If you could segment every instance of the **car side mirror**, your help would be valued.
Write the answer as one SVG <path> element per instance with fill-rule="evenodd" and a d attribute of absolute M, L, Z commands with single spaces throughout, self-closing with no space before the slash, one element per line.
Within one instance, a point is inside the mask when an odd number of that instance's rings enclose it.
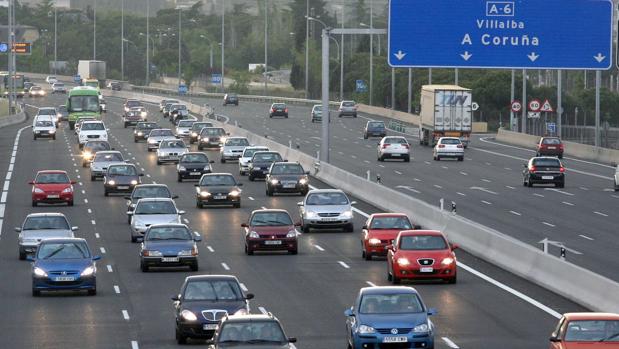
<path fill-rule="evenodd" d="M 452 251 L 458 249 L 459 247 L 459 245 L 455 243 L 452 243 L 451 245 L 451 249 Z"/>
<path fill-rule="evenodd" d="M 251 160 L 251 159 L 246 161 L 249 163 L 253 162 Z"/>
<path fill-rule="evenodd" d="M 15 232 L 20 232 L 23 230 L 19 227 L 16 227 L 14 228 Z"/>
<path fill-rule="evenodd" d="M 130 200 L 129 201 L 131 200 L 131 196 L 124 196 L 125 201 L 126 200 Z"/>
<path fill-rule="evenodd" d="M 348 317 L 353 316 L 354 316 L 353 310 L 352 306 L 351 308 L 345 310 L 344 315 Z"/>
<path fill-rule="evenodd" d="M 422 229 L 422 226 L 417 224 L 414 224 L 413 226 L 413 230 L 417 230 Z"/>
<path fill-rule="evenodd" d="M 294 225 L 296 227 L 301 227 L 302 226 L 301 222 L 295 222 Z"/>
<path fill-rule="evenodd" d="M 132 215 L 135 213 L 132 211 L 127 211 L 127 213 L 126 211 L 127 215 L 131 216 Z"/>
<path fill-rule="evenodd" d="M 310 171 L 305 171 L 305 174 L 308 175 L 310 174 Z"/>
<path fill-rule="evenodd" d="M 209 163 L 212 164 L 216 162 L 214 160 L 210 160 Z"/>
<path fill-rule="evenodd" d="M 242 222 L 241 227 L 247 228 L 248 226 L 248 224 L 247 223 L 243 223 Z"/>
<path fill-rule="evenodd" d="M 140 173 L 139 176 L 142 177 L 144 176 L 144 173 Z"/>
<path fill-rule="evenodd" d="M 200 235 L 196 232 L 194 232 L 194 241 L 198 242 L 202 241 L 202 239 L 201 235 Z"/>
<path fill-rule="evenodd" d="M 78 226 L 74 226 L 70 229 L 73 231 L 75 231 L 79 230 L 79 227 Z"/>
<path fill-rule="evenodd" d="M 172 300 L 176 302 L 176 301 L 180 301 L 180 296 L 178 295 L 174 295 L 176 296 L 172 296 L 171 299 Z"/>
<path fill-rule="evenodd" d="M 35 260 L 34 256 L 31 255 L 27 255 L 26 258 L 26 260 L 33 262 Z"/>
<path fill-rule="evenodd" d="M 549 341 L 552 342 L 560 342 L 560 339 L 556 336 L 551 336 L 550 338 L 549 336 Z"/>
<path fill-rule="evenodd" d="M 527 164 L 523 164 L 523 167 L 526 168 L 527 168 Z"/>
<path fill-rule="evenodd" d="M 180 215 L 182 215 L 186 213 L 184 210 L 179 210 L 178 213 Z"/>
<path fill-rule="evenodd" d="M 34 181 L 29 181 L 28 184 L 33 185 L 34 183 Z"/>
<path fill-rule="evenodd" d="M 114 146 L 113 148 L 112 146 L 111 150 L 115 150 Z"/>
<path fill-rule="evenodd" d="M 288 340 L 289 343 L 295 343 L 297 342 L 297 338 L 293 337 L 289 337 Z"/>
<path fill-rule="evenodd" d="M 99 255 L 97 255 L 93 257 L 92 260 L 95 261 L 101 260 L 103 258 Z"/>
<path fill-rule="evenodd" d="M 199 182 L 198 184 L 194 184 L 195 187 L 200 187 L 200 186 Z"/>
<path fill-rule="evenodd" d="M 72 185 L 77 183 L 77 182 L 73 180 L 69 182 L 71 183 L 69 184 L 73 184 Z"/>
<path fill-rule="evenodd" d="M 283 162 L 288 162 L 288 160 L 286 159 L 284 159 Z"/>
<path fill-rule="evenodd" d="M 229 131 L 228 133 L 226 133 L 227 136 L 231 136 L 230 135 Z"/>
<path fill-rule="evenodd" d="M 297 206 L 303 206 L 304 205 L 303 202 L 299 202 L 298 201 Z"/>
<path fill-rule="evenodd" d="M 180 197 L 178 195 L 174 195 L 173 197 L 172 195 L 172 199 L 177 199 Z"/>
<path fill-rule="evenodd" d="M 429 316 L 436 315 L 438 314 L 438 310 L 435 308 L 429 308 L 427 312 L 427 313 Z"/>

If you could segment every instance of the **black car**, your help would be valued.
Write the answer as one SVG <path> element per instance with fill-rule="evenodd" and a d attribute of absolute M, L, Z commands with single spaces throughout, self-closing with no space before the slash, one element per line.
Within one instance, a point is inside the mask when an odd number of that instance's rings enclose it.
<path fill-rule="evenodd" d="M 305 171 L 299 163 L 275 162 L 271 166 L 265 179 L 266 185 L 266 196 L 272 196 L 276 193 L 282 192 L 291 193 L 299 193 L 302 195 L 306 195 L 309 190 L 309 171 Z"/>
<path fill-rule="evenodd" d="M 30 89 L 33 85 L 34 87 L 34 83 L 27 81 L 29 82 L 24 82 L 24 86 L 23 91 L 27 93 L 27 91 L 28 93 Z"/>
<path fill-rule="evenodd" d="M 269 118 L 273 118 L 275 116 L 283 116 L 284 118 L 288 118 L 288 109 L 285 103 L 273 103 L 271 106 L 269 113 Z"/>
<path fill-rule="evenodd" d="M 250 309 L 248 300 L 253 299 L 254 295 L 250 293 L 244 295 L 238 279 L 234 276 L 228 275 L 198 275 L 187 277 L 181 287 L 180 292 L 177 296 L 172 297 L 175 309 L 175 318 L 176 339 L 179 344 L 185 344 L 188 338 L 211 340 L 218 328 L 219 321 L 228 314 L 240 315 L 249 313 Z"/>
<path fill-rule="evenodd" d="M 135 143 L 139 142 L 139 140 L 146 140 L 151 130 L 159 128 L 159 125 L 155 122 L 138 122 L 134 128 L 133 132 L 134 140 Z"/>
<path fill-rule="evenodd" d="M 163 184 L 140 184 L 135 186 L 130 196 L 124 196 L 127 201 L 127 211 L 129 212 L 134 210 L 138 200 L 144 198 L 169 198 L 176 199 L 179 197 L 176 195 L 173 196 L 169 189 L 167 185 Z M 131 223 L 131 216 L 127 214 L 128 223 Z"/>
<path fill-rule="evenodd" d="M 124 127 L 125 128 L 130 125 L 135 125 L 139 122 L 146 122 L 148 114 L 146 108 L 142 106 L 138 107 L 132 107 L 125 111 L 123 115 L 123 119 Z"/>
<path fill-rule="evenodd" d="M 254 154 L 249 164 L 249 169 L 248 176 L 250 181 L 253 181 L 257 178 L 265 178 L 269 171 L 271 164 L 275 162 L 285 162 L 281 156 L 278 152 L 270 151 L 259 151 Z"/>
<path fill-rule="evenodd" d="M 143 237 L 137 239 L 142 241 L 140 249 L 140 268 L 143 272 L 147 272 L 150 267 L 174 267 L 189 266 L 191 271 L 197 271 L 199 267 L 198 258 L 198 247 L 196 243 L 202 240 L 200 235 L 196 232 L 192 233 L 185 224 L 153 224 L 148 227 Z"/>
<path fill-rule="evenodd" d="M 365 128 L 364 126 L 363 137 L 364 139 L 368 139 L 370 137 L 385 137 L 387 134 L 385 125 L 383 121 L 367 121 Z"/>
<path fill-rule="evenodd" d="M 523 185 L 526 186 L 531 187 L 535 184 L 554 184 L 556 187 L 563 188 L 565 184 L 565 169 L 559 159 L 554 157 L 534 157 L 529 160 L 527 164 L 524 164 L 523 177 Z"/>
<path fill-rule="evenodd" d="M 225 140 L 225 136 L 229 135 L 223 128 L 219 127 L 206 127 L 201 130 L 197 140 L 198 144 L 198 150 L 202 150 L 204 148 L 218 148 L 222 146 Z"/>
<path fill-rule="evenodd" d="M 190 144 L 191 144 L 195 143 L 198 139 L 198 135 L 199 136 L 202 129 L 206 127 L 213 127 L 213 124 L 210 122 L 194 122 L 191 129 L 190 130 L 190 136 L 189 140 Z"/>
<path fill-rule="evenodd" d="M 196 205 L 198 208 L 202 208 L 206 205 L 231 205 L 235 208 L 240 208 L 241 204 L 241 191 L 239 187 L 243 185 L 242 183 L 238 183 L 232 174 L 226 173 L 211 173 L 202 175 L 199 184 L 194 185 L 197 187 L 196 200 Z"/>
<path fill-rule="evenodd" d="M 163 112 L 163 117 L 166 118 L 170 115 L 170 113 L 172 106 L 179 103 L 178 101 L 170 102 L 170 101 L 164 105 L 162 112 Z"/>
<path fill-rule="evenodd" d="M 82 149 L 82 167 L 88 167 L 88 166 L 98 151 L 103 151 L 114 150 L 107 141 L 87 141 L 84 145 Z"/>
<path fill-rule="evenodd" d="M 235 316 L 226 316 L 221 319 L 220 323 L 215 335 L 211 349 L 218 349 L 231 348 L 231 342 L 235 348 L 239 348 L 247 349 L 251 348 L 270 349 L 288 349 L 297 348 L 291 343 L 296 343 L 297 339 L 293 337 L 286 336 L 278 319 L 274 317 L 270 312 L 266 314 L 258 314 Z M 388 348 L 403 348 L 402 346 Z"/>
<path fill-rule="evenodd" d="M 141 183 L 140 177 L 144 175 L 143 173 L 138 173 L 137 168 L 132 164 L 115 164 L 108 167 L 104 177 L 104 195 L 107 196 L 111 193 L 124 193 L 133 191 L 135 186 Z"/>
<path fill-rule="evenodd" d="M 181 183 L 183 179 L 200 179 L 203 174 L 211 173 L 212 171 L 210 164 L 214 163 L 214 161 L 208 159 L 207 154 L 200 152 L 189 152 L 182 155 L 177 166 L 177 181 Z"/>
<path fill-rule="evenodd" d="M 121 91 L 122 89 L 122 84 L 118 82 L 111 82 L 110 85 L 109 84 L 111 90 L 116 91 Z"/>
<path fill-rule="evenodd" d="M 190 117 L 189 112 L 186 105 L 182 104 L 175 104 L 170 107 L 169 112 L 169 119 L 173 124 L 177 125 L 179 120 L 187 119 Z"/>
<path fill-rule="evenodd" d="M 58 121 L 68 121 L 68 115 L 69 117 L 68 111 L 66 105 L 61 105 L 57 107 L 58 117 Z"/>
<path fill-rule="evenodd" d="M 223 106 L 225 106 L 229 104 L 233 104 L 237 106 L 239 105 L 239 100 L 237 95 L 233 93 L 227 93 L 229 94 L 225 94 L 223 100 Z"/>

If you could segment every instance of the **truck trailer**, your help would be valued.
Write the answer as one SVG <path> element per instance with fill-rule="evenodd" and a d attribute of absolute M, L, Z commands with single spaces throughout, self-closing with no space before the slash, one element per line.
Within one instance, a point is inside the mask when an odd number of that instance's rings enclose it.
<path fill-rule="evenodd" d="M 472 94 L 470 89 L 454 85 L 422 85 L 420 106 L 421 106 L 419 129 L 419 139 L 421 145 L 429 145 L 434 146 L 440 137 L 459 137 L 466 149 L 470 141 L 470 136 L 472 128 Z"/>

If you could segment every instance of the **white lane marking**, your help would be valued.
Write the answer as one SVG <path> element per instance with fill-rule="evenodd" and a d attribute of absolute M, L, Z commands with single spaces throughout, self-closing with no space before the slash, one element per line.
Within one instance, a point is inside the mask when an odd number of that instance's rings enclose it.
<path fill-rule="evenodd" d="M 314 245 L 314 247 L 320 251 L 325 251 L 325 249 L 318 245 Z"/>
<path fill-rule="evenodd" d="M 261 208 L 262 210 L 266 210 L 268 208 L 266 206 L 262 206 Z"/>
<path fill-rule="evenodd" d="M 10 164 L 8 170 L 9 171 L 13 171 L 14 167 L 14 164 Z"/>
<path fill-rule="evenodd" d="M 106 251 L 104 247 L 100 247 L 100 250 L 103 255 L 104 253 L 105 255 Z"/>
<path fill-rule="evenodd" d="M 534 196 L 543 197 L 544 197 L 544 195 L 536 193 L 533 193 Z"/>
<path fill-rule="evenodd" d="M 239 283 L 241 288 L 245 293 L 246 291 L 247 293 L 248 289 L 245 285 L 244 283 Z"/>
<path fill-rule="evenodd" d="M 209 251 L 210 252 L 214 252 L 214 250 L 211 246 L 207 246 L 207 248 Z"/>
<path fill-rule="evenodd" d="M 469 175 L 468 174 L 468 173 L 461 171 L 459 173 L 465 176 Z"/>
<path fill-rule="evenodd" d="M 505 170 L 511 171 L 512 169 L 508 167 L 504 167 Z"/>
<path fill-rule="evenodd" d="M 120 294 L 120 290 L 119 286 L 115 285 L 113 286 L 114 288 L 114 290 L 116 294 Z"/>
<path fill-rule="evenodd" d="M 483 178 L 482 177 L 481 181 L 489 183 L 493 181 Z"/>
<path fill-rule="evenodd" d="M 455 192 L 459 195 L 462 196 L 466 196 L 466 194 L 459 192 Z"/>
<path fill-rule="evenodd" d="M 87 210 L 89 214 L 92 214 L 92 210 L 90 208 Z"/>
<path fill-rule="evenodd" d="M 84 201 L 87 205 L 88 202 L 88 199 L 85 198 Z"/>
<path fill-rule="evenodd" d="M 402 175 L 402 172 L 395 170 L 394 172 L 399 175 Z"/>
<path fill-rule="evenodd" d="M 605 217 L 608 217 L 608 214 L 602 213 L 603 212 L 594 211 L 595 214 Z"/>
<path fill-rule="evenodd" d="M 486 165 L 491 166 L 491 163 L 487 162 L 485 162 Z"/>
<path fill-rule="evenodd" d="M 130 319 L 128 311 L 123 309 L 122 312 L 123 318 L 126 320 L 130 320 Z"/>
<path fill-rule="evenodd" d="M 152 176 L 150 174 L 146 174 L 146 177 L 150 178 Z"/>
<path fill-rule="evenodd" d="M 96 221 L 95 220 L 91 220 L 91 224 L 94 225 L 96 225 Z"/>
<path fill-rule="evenodd" d="M 139 349 L 138 342 L 136 341 L 131 341 L 131 348 L 134 349 Z"/>
<path fill-rule="evenodd" d="M 366 160 L 364 160 L 365 163 L 370 164 L 370 161 Z"/>
<path fill-rule="evenodd" d="M 367 284 L 372 287 L 376 287 L 377 285 L 369 281 L 366 281 L 366 285 Z"/>
<path fill-rule="evenodd" d="M 8 171 L 6 175 L 5 180 L 6 181 L 11 179 L 13 171 L 12 173 L 12 171 Z"/>
<path fill-rule="evenodd" d="M 267 314 L 268 314 L 267 310 L 263 307 L 258 307 L 258 308 L 261 313 L 266 315 Z"/>
<path fill-rule="evenodd" d="M 15 162 L 15 156 L 13 156 L 12 158 L 11 156 L 10 163 L 10 164 L 14 164 Z"/>
<path fill-rule="evenodd" d="M 249 196 L 248 199 L 252 201 L 256 200 L 252 197 L 250 196 Z"/>
<path fill-rule="evenodd" d="M 610 195 L 615 198 L 619 198 L 619 195 Z"/>
<path fill-rule="evenodd" d="M 100 234 L 99 233 L 95 233 L 95 236 L 98 240 L 100 238 Z"/>
<path fill-rule="evenodd" d="M 429 165 L 432 164 L 428 161 L 424 161 L 425 164 Z"/>
<path fill-rule="evenodd" d="M 446 169 L 447 171 L 448 167 L 449 166 L 441 166 L 442 169 Z"/>
<path fill-rule="evenodd" d="M 351 158 L 356 159 L 357 159 L 357 156 L 355 155 L 351 155 Z"/>
<path fill-rule="evenodd" d="M 230 270 L 230 268 L 227 264 L 222 262 L 221 264 L 224 269 L 226 270 Z"/>
<path fill-rule="evenodd" d="M 513 190 L 516 188 L 512 186 L 507 186 L 507 184 L 505 187 Z"/>
<path fill-rule="evenodd" d="M 354 207 L 352 207 L 352 211 L 357 213 L 361 215 L 366 218 L 369 218 L 369 214 L 366 213 Z"/>
<path fill-rule="evenodd" d="M 481 202 L 487 205 L 492 205 L 492 203 L 484 200 L 481 201 Z"/>
<path fill-rule="evenodd" d="M 417 182 L 421 182 L 422 180 L 417 178 L 413 178 L 413 180 Z"/>
<path fill-rule="evenodd" d="M 3 191 L 7 191 L 9 190 L 10 182 L 9 180 L 8 180 L 4 182 Z"/>
<path fill-rule="evenodd" d="M 85 190 L 81 190 L 82 194 L 86 194 Z"/>
<path fill-rule="evenodd" d="M 440 189 L 444 188 L 441 186 L 436 184 L 432 185 L 436 188 Z"/>
<path fill-rule="evenodd" d="M 585 239 L 592 241 L 595 239 L 590 237 L 589 237 L 585 235 L 580 234 L 579 236 Z"/>
<path fill-rule="evenodd" d="M 350 269 L 350 266 L 346 264 L 346 263 L 342 261 L 338 261 L 339 264 L 346 269 Z"/>
<path fill-rule="evenodd" d="M 575 194 L 567 192 L 554 188 L 545 188 L 545 190 L 550 191 L 558 192 L 559 193 L 570 196 L 574 196 Z"/>
<path fill-rule="evenodd" d="M 508 292 L 526 302 L 549 314 L 557 319 L 561 318 L 562 315 L 556 311 L 534 299 L 510 287 L 480 272 L 459 261 L 456 263 L 459 267 L 480 278 Z"/>
<path fill-rule="evenodd" d="M 111 265 L 107 265 L 107 268 L 108 272 L 112 273 L 113 271 L 112 266 Z"/>
<path fill-rule="evenodd" d="M 142 167 L 141 170 L 143 172 L 146 170 Z"/>
<path fill-rule="evenodd" d="M 441 337 L 441 338 L 447 345 L 448 346 L 453 349 L 459 349 L 459 346 L 452 341 L 452 340 L 447 337 Z"/>
<path fill-rule="evenodd" d="M 574 204 L 569 202 L 563 201 L 561 202 L 564 204 L 570 206 L 574 206 Z"/>
<path fill-rule="evenodd" d="M 550 227 L 555 227 L 555 225 L 544 221 L 541 223 Z"/>
<path fill-rule="evenodd" d="M 522 214 L 518 212 L 514 211 L 512 211 L 510 210 L 509 212 L 514 215 L 521 216 Z"/>
<path fill-rule="evenodd" d="M 379 167 L 384 168 L 385 168 L 385 166 L 381 164 L 379 164 Z"/>
<path fill-rule="evenodd" d="M 5 203 L 7 199 L 8 192 L 4 191 L 3 190 L 1 197 L 0 196 L 0 201 L 1 203 Z"/>

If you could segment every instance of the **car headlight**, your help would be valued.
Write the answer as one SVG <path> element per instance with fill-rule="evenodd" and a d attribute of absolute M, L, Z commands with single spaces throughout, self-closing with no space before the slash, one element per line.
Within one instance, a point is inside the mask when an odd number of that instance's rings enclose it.
<path fill-rule="evenodd" d="M 137 185 L 138 183 L 138 181 L 136 180 L 131 180 L 131 185 Z"/>
<path fill-rule="evenodd" d="M 232 196 L 238 196 L 240 195 L 240 191 L 236 190 L 233 190 L 229 192 L 229 195 Z"/>
<path fill-rule="evenodd" d="M 197 316 L 192 312 L 188 310 L 184 310 L 181 312 L 181 316 L 184 320 L 189 321 L 197 321 Z"/>
<path fill-rule="evenodd" d="M 211 165 L 207 165 L 202 169 L 206 171 L 207 171 L 211 169 L 210 166 Z"/>
<path fill-rule="evenodd" d="M 379 245 L 381 242 L 381 240 L 376 238 L 371 238 L 368 240 L 369 244 L 374 245 Z"/>
<path fill-rule="evenodd" d="M 137 136 L 143 136 L 144 135 L 143 132 L 139 131 L 137 132 Z"/>
<path fill-rule="evenodd" d="M 186 168 L 183 166 L 178 166 L 178 171 L 186 171 Z"/>
<path fill-rule="evenodd" d="M 399 258 L 398 257 L 397 262 L 400 266 L 406 266 L 410 265 L 410 261 L 406 258 Z"/>
<path fill-rule="evenodd" d="M 35 134 L 36 132 L 37 134 L 41 132 L 39 130 L 35 130 Z"/>
<path fill-rule="evenodd" d="M 201 197 L 209 197 L 211 194 L 209 192 L 205 191 L 201 191 L 200 194 Z"/>
<path fill-rule="evenodd" d="M 93 266 L 88 266 L 90 267 L 85 268 L 80 275 L 81 276 L 88 276 L 92 275 L 96 272 L 96 268 Z"/>
<path fill-rule="evenodd" d="M 144 256 L 155 257 L 159 257 L 164 255 L 159 251 L 155 250 L 147 250 L 143 251 L 143 253 Z"/>
<path fill-rule="evenodd" d="M 292 230 L 288 232 L 286 236 L 288 238 L 293 238 L 297 237 L 297 232 L 296 230 Z"/>
<path fill-rule="evenodd" d="M 116 184 L 114 180 L 110 180 L 106 183 L 113 186 Z"/>
<path fill-rule="evenodd" d="M 178 252 L 178 256 L 191 256 L 192 254 L 192 250 L 183 250 Z"/>
<path fill-rule="evenodd" d="M 227 138 L 226 137 L 222 137 L 221 136 L 220 141 L 222 144 L 225 143 Z"/>
<path fill-rule="evenodd" d="M 252 238 L 260 238 L 259 234 L 256 233 L 258 232 L 252 231 L 249 233 L 249 237 Z"/>
<path fill-rule="evenodd" d="M 142 112 L 141 115 L 142 118 L 146 118 L 147 114 L 146 112 Z"/>
<path fill-rule="evenodd" d="M 442 260 L 441 264 L 447 266 L 447 265 L 451 265 L 454 261 L 454 258 L 448 257 L 447 257 Z"/>
<path fill-rule="evenodd" d="M 35 267 L 33 270 L 33 271 L 36 276 L 43 277 L 47 277 L 48 275 L 44 270 L 38 267 Z"/>
<path fill-rule="evenodd" d="M 318 216 L 318 214 L 316 212 L 312 211 L 306 211 L 305 213 L 308 219 L 309 218 L 317 218 Z"/>
<path fill-rule="evenodd" d="M 429 327 L 427 323 L 423 323 L 425 324 L 421 324 L 414 327 L 413 332 L 419 333 L 423 332 L 427 332 L 429 331 Z"/>
<path fill-rule="evenodd" d="M 306 178 L 302 178 L 299 180 L 299 184 L 304 185 L 305 185 L 310 181 Z"/>
<path fill-rule="evenodd" d="M 38 194 L 43 193 L 45 192 L 42 190 L 42 189 L 35 187 L 34 190 L 35 193 L 40 193 Z"/>
<path fill-rule="evenodd" d="M 353 213 L 352 210 L 349 210 L 345 211 L 341 213 L 341 217 L 351 219 L 353 217 Z"/>
<path fill-rule="evenodd" d="M 150 144 L 154 144 L 158 142 L 154 139 L 149 139 L 148 142 Z"/>
<path fill-rule="evenodd" d="M 358 332 L 361 334 L 371 334 L 375 333 L 375 329 L 373 327 L 365 325 L 360 325 L 358 329 Z"/>
<path fill-rule="evenodd" d="M 209 142 L 209 137 L 204 137 L 203 140 L 205 142 Z"/>
<path fill-rule="evenodd" d="M 72 187 L 68 187 L 66 188 L 61 192 L 64 193 L 69 193 L 73 192 L 73 188 Z"/>
<path fill-rule="evenodd" d="M 82 158 L 88 159 L 92 158 L 92 153 L 89 151 L 85 151 L 82 156 L 84 157 Z"/>
<path fill-rule="evenodd" d="M 52 129 L 48 131 L 50 134 L 54 134 L 56 131 Z"/>
<path fill-rule="evenodd" d="M 193 132 L 191 133 L 192 137 L 197 137 L 197 133 L 195 132 Z"/>
<path fill-rule="evenodd" d="M 279 181 L 276 179 L 272 179 L 271 178 L 270 183 L 274 185 L 278 184 Z"/>
<path fill-rule="evenodd" d="M 130 108 L 126 107 L 124 109 L 125 112 L 129 111 L 129 109 Z"/>

